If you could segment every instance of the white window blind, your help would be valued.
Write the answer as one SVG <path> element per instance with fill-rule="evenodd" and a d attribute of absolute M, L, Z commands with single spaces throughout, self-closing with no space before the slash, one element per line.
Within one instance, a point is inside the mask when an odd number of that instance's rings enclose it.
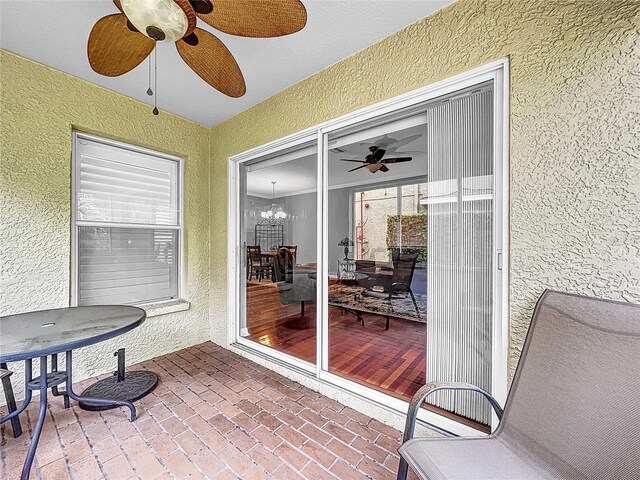
<path fill-rule="evenodd" d="M 429 321 L 427 347 L 427 381 L 457 381 L 471 383 L 491 392 L 492 315 L 493 295 L 493 256 L 494 193 L 493 184 L 494 167 L 493 158 L 493 89 L 484 88 L 479 91 L 435 105 L 428 110 L 428 194 L 424 202 L 428 210 L 428 248 L 427 317 Z M 491 418 L 489 404 L 480 395 L 458 392 L 438 392 L 429 398 L 430 403 L 489 425 Z"/>
<path fill-rule="evenodd" d="M 78 305 L 117 304 L 138 304 L 178 298 L 179 289 L 180 195 L 181 184 L 179 160 L 150 152 L 145 152 L 123 146 L 100 141 L 77 134 L 75 147 L 76 253 L 76 301 Z"/>

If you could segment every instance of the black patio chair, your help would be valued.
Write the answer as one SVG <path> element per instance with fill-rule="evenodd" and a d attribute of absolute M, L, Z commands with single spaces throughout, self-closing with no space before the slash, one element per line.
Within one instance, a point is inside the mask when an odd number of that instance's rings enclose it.
<path fill-rule="evenodd" d="M 13 373 L 9 370 L 6 363 L 0 363 L 0 378 L 4 392 L 7 407 L 9 414 L 17 410 L 13 389 L 10 378 Z M 22 433 L 22 429 L 20 420 L 18 416 L 11 419 L 12 431 L 15 438 L 19 437 Z"/>

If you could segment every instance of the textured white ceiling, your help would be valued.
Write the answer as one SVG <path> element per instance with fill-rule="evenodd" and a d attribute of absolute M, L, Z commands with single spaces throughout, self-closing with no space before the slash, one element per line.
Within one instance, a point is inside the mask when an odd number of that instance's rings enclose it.
<path fill-rule="evenodd" d="M 234 54 L 244 74 L 247 87 L 246 95 L 238 99 L 229 98 L 210 87 L 186 66 L 177 53 L 174 44 L 160 43 L 158 50 L 158 105 L 161 110 L 169 111 L 207 126 L 213 126 L 254 105 L 288 87 L 449 4 L 455 0 L 303 0 L 308 12 L 308 24 L 302 31 L 289 36 L 270 39 L 256 39 L 235 37 L 219 32 L 199 21 L 199 26 L 216 34 Z M 100 76 L 91 70 L 86 55 L 87 39 L 93 25 L 100 17 L 118 12 L 111 0 L 0 0 L 0 47 L 144 102 L 152 104 L 147 94 L 148 66 L 146 61 L 132 71 L 120 77 L 112 78 Z"/>

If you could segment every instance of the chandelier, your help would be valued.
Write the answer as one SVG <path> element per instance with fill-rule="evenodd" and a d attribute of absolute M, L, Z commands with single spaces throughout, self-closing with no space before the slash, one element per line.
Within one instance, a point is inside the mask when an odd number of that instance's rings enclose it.
<path fill-rule="evenodd" d="M 275 200 L 275 186 L 276 182 L 272 180 L 272 202 L 270 207 L 264 210 L 260 213 L 262 219 L 261 223 L 282 223 L 287 216 L 286 212 L 283 210 L 282 206 L 276 205 Z"/>

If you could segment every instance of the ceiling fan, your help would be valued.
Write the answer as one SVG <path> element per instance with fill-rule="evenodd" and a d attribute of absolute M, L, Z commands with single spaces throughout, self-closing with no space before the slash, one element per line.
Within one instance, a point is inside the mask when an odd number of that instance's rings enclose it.
<path fill-rule="evenodd" d="M 87 50 L 89 62 L 93 70 L 102 75 L 114 77 L 129 72 L 141 63 L 154 49 L 156 42 L 175 42 L 179 54 L 188 66 L 207 83 L 224 94 L 236 98 L 245 94 L 246 86 L 241 70 L 232 54 L 219 38 L 209 32 L 196 26 L 197 18 L 225 33 L 245 37 L 265 38 L 282 36 L 297 32 L 306 26 L 307 12 L 300 0 L 279 0 L 275 1 L 249 0 L 112 0 L 120 13 L 105 16 L 98 20 L 90 33 Z"/>
<path fill-rule="evenodd" d="M 376 173 L 377 171 L 388 172 L 387 164 L 406 162 L 411 161 L 413 157 L 399 157 L 383 158 L 388 149 L 393 151 L 393 155 L 400 154 L 394 150 L 399 147 L 407 144 L 422 136 L 418 134 L 399 140 L 386 135 L 372 144 L 364 143 L 360 145 L 369 145 L 369 149 L 370 153 L 366 156 L 364 160 L 348 159 L 340 159 L 342 161 L 361 163 L 363 164 L 348 171 L 352 172 L 362 168 L 366 168 L 372 173 Z"/>

